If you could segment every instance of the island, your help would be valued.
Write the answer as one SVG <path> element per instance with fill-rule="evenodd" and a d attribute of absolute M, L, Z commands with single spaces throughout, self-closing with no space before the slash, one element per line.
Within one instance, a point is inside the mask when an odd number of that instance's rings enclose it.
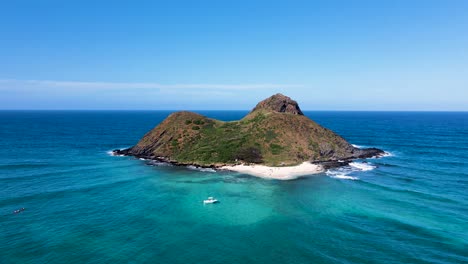
<path fill-rule="evenodd" d="M 116 155 L 125 155 L 171 163 L 177 165 L 204 167 L 219 169 L 226 169 L 263 177 L 282 179 L 287 179 L 303 175 L 318 173 L 328 168 L 347 165 L 351 160 L 374 157 L 378 157 L 384 154 L 382 150 L 375 148 L 358 148 L 349 143 L 342 137 L 330 130 L 323 127 L 304 115 L 297 102 L 282 94 L 275 94 L 257 104 L 250 113 L 240 120 L 227 122 L 213 119 L 193 112 L 183 111 L 172 113 L 163 121 L 150 131 L 133 147 L 126 149 L 112 151 Z"/>

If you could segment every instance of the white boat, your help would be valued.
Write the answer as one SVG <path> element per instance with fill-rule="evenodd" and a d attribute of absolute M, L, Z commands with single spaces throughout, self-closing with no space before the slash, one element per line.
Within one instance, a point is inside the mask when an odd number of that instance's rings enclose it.
<path fill-rule="evenodd" d="M 218 203 L 218 200 L 213 197 L 207 197 L 209 198 L 203 201 L 204 204 L 209 204 Z"/>

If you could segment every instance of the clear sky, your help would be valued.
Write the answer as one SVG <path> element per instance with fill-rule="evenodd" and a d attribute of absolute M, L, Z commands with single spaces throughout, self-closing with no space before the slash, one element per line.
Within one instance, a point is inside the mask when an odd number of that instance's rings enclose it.
<path fill-rule="evenodd" d="M 260 100 L 280 91 L 296 100 L 306 110 L 468 110 L 468 1 L 464 0 L 320 1 L 224 1 L 218 0 L 172 1 L 29 1 L 0 1 L 0 109 L 183 109 L 250 109 Z"/>

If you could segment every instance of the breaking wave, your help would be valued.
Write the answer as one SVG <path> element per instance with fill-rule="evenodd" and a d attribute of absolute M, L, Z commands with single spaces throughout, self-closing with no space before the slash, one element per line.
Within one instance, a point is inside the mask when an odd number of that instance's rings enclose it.
<path fill-rule="evenodd" d="M 125 156 L 121 154 L 116 154 L 111 150 L 110 150 L 106 152 L 109 156 Z"/>
<path fill-rule="evenodd" d="M 167 166 L 174 166 L 170 163 L 161 161 L 153 160 L 149 160 L 146 164 L 150 166 L 159 166 L 157 167 L 162 166 L 160 167 Z"/>
<path fill-rule="evenodd" d="M 368 171 L 372 170 L 376 168 L 377 167 L 368 163 L 355 162 L 351 162 L 350 164 L 349 162 L 349 166 L 355 169 L 362 171 Z"/>
<path fill-rule="evenodd" d="M 112 151 L 115 150 L 115 149 L 113 149 L 111 150 L 106 151 L 106 155 L 107 154 L 110 156 L 124 156 L 126 155 L 116 154 Z M 121 150 L 123 150 L 128 148 L 130 147 L 123 147 L 121 148 L 116 148 L 116 149 Z"/>
<path fill-rule="evenodd" d="M 380 157 L 391 157 L 395 156 L 393 153 L 385 151 L 383 155 Z"/>
<path fill-rule="evenodd" d="M 382 157 L 389 157 L 396 156 L 393 153 L 386 151 L 385 150 L 384 154 L 378 156 L 379 158 Z M 369 147 L 367 146 L 361 145 L 351 144 L 353 147 L 360 149 L 364 149 Z M 378 157 L 374 157 L 372 158 L 376 158 Z"/>
<path fill-rule="evenodd" d="M 372 170 L 376 168 L 376 166 L 366 162 L 352 162 L 347 166 L 327 170 L 326 173 L 329 177 L 337 179 L 352 180 L 359 180 L 359 177 L 351 175 L 357 172 L 361 172 L 368 171 Z"/>
<path fill-rule="evenodd" d="M 211 168 L 204 168 L 191 165 L 187 166 L 188 169 L 193 170 L 205 172 L 216 172 L 216 170 Z"/>

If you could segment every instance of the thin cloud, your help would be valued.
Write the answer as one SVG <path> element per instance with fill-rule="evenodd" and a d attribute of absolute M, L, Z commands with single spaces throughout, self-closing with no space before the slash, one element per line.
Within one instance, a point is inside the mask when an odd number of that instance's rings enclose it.
<path fill-rule="evenodd" d="M 213 84 L 164 84 L 149 82 L 94 82 L 72 81 L 42 80 L 27 80 L 5 79 L 0 79 L 0 89 L 23 88 L 33 88 L 40 89 L 54 88 L 85 89 L 159 89 L 163 90 L 168 89 L 207 89 L 230 90 L 266 89 L 295 88 L 303 87 L 302 85 L 290 84 Z"/>

